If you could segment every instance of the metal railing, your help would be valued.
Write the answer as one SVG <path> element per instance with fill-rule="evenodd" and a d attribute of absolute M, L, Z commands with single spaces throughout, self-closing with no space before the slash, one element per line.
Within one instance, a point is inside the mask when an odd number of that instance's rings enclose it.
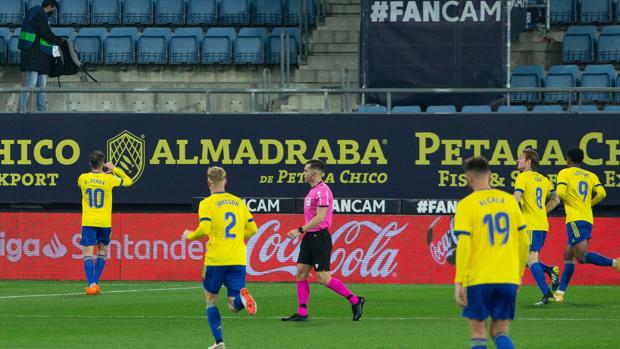
<path fill-rule="evenodd" d="M 387 113 L 391 113 L 394 96 L 404 94 L 412 95 L 419 94 L 457 95 L 462 94 L 481 94 L 502 95 L 506 104 L 510 104 L 511 94 L 516 93 L 560 93 L 575 94 L 576 101 L 572 102 L 571 96 L 566 104 L 569 108 L 573 105 L 583 105 L 583 93 L 609 93 L 612 102 L 615 94 L 620 95 L 620 87 L 611 88 L 595 87 L 576 87 L 568 88 L 561 88 L 427 88 L 323 88 L 307 89 L 285 88 L 248 88 L 244 89 L 234 88 L 47 88 L 43 89 L 37 88 L 0 88 L 0 96 L 7 94 L 18 94 L 22 92 L 38 93 L 43 92 L 51 94 L 63 94 L 67 96 L 71 94 L 95 94 L 99 95 L 112 94 L 124 95 L 129 94 L 172 94 L 199 95 L 204 99 L 205 113 L 213 113 L 212 102 L 213 95 L 247 95 L 250 101 L 249 113 L 265 112 L 259 109 L 259 104 L 258 96 L 266 97 L 270 100 L 270 95 L 322 95 L 324 103 L 321 113 L 338 113 L 342 111 L 330 111 L 329 96 L 341 96 L 354 95 L 359 97 L 363 100 L 367 100 L 366 94 L 385 95 Z M 61 112 L 70 112 L 69 103 L 66 103 L 66 109 Z M 36 96 L 31 96 L 31 102 Z M 266 74 L 265 81 L 269 81 Z M 344 109 L 346 113 L 349 109 Z"/>

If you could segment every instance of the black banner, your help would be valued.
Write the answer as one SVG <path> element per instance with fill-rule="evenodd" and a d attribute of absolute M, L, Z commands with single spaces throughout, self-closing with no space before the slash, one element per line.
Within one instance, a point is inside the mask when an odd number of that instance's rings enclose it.
<path fill-rule="evenodd" d="M 432 1 L 428 0 L 362 0 L 362 11 L 360 80 L 363 87 L 370 88 L 502 88 L 506 86 L 506 54 L 507 20 L 505 0 Z M 456 95 L 436 94 L 423 95 L 393 94 L 393 105 L 468 105 L 490 104 L 501 99 L 501 95 L 465 94 Z M 367 94 L 366 102 L 387 105 L 385 94 Z M 519 17 L 519 9 L 514 15 Z"/>
<path fill-rule="evenodd" d="M 620 124 L 617 114 L 606 113 L 586 114 L 400 115 L 236 115 L 160 114 L 50 114 L 41 115 L 0 115 L 0 203 L 80 203 L 77 176 L 89 171 L 88 154 L 95 149 L 103 149 L 109 159 L 124 170 L 136 181 L 132 187 L 115 189 L 113 202 L 123 204 L 189 204 L 193 197 L 208 196 L 206 173 L 209 166 L 220 165 L 228 171 L 228 190 L 238 196 L 252 198 L 300 198 L 307 194 L 309 187 L 303 180 L 303 166 L 308 159 L 319 158 L 327 163 L 326 181 L 337 198 L 379 198 L 456 200 L 470 193 L 460 165 L 468 157 L 479 154 L 488 157 L 494 172 L 491 185 L 511 192 L 517 174 L 516 161 L 521 150 L 530 145 L 539 151 L 541 162 L 539 171 L 553 179 L 565 165 L 563 153 L 570 147 L 579 146 L 587 152 L 583 167 L 597 174 L 609 194 L 602 205 L 620 205 Z M 391 211 L 392 203 L 383 200 L 338 203 L 345 213 L 382 213 Z M 428 202 L 428 213 L 441 213 L 437 203 Z"/>

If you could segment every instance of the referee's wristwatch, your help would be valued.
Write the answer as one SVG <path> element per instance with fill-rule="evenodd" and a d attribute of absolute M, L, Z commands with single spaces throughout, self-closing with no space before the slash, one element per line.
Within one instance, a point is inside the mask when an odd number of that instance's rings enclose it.
<path fill-rule="evenodd" d="M 298 232 L 301 234 L 303 234 L 304 233 L 303 226 L 301 226 L 298 228 Z"/>

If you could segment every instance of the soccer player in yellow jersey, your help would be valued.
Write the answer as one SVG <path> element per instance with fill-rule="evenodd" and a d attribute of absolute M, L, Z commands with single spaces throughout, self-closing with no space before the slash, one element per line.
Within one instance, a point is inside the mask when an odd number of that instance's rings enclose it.
<path fill-rule="evenodd" d="M 527 148 L 518 156 L 517 169 L 522 172 L 517 176 L 513 195 L 520 205 L 527 227 L 528 234 L 531 242 L 529 251 L 528 265 L 533 276 L 544 297 L 535 305 L 546 305 L 553 296 L 553 292 L 559 287 L 559 266 L 548 266 L 539 260 L 539 254 L 544 244 L 549 227 L 547 214 L 557 207 L 560 202 L 556 192 L 548 178 L 535 171 L 539 164 L 539 158 L 537 152 L 531 148 Z M 551 290 L 547 285 L 544 274 L 545 272 L 550 276 L 552 283 Z"/>
<path fill-rule="evenodd" d="M 568 236 L 568 244 L 564 254 L 565 266 L 560 282 L 559 288 L 555 295 L 556 301 L 564 302 L 564 293 L 575 270 L 574 258 L 581 262 L 608 267 L 613 267 L 620 272 L 620 257 L 613 260 L 594 252 L 588 252 L 588 242 L 591 238 L 591 233 L 593 225 L 593 216 L 592 207 L 602 201 L 606 196 L 606 192 L 597 175 L 580 167 L 584 157 L 584 152 L 579 148 L 572 148 L 567 151 L 566 159 L 568 167 L 560 171 L 557 177 L 557 193 L 564 203 L 566 214 L 566 224 Z"/>
<path fill-rule="evenodd" d="M 195 231 L 185 230 L 183 234 L 184 239 L 194 240 L 207 236 L 208 240 L 204 263 L 203 276 L 203 286 L 206 298 L 206 315 L 216 343 L 208 349 L 220 349 L 225 348 L 221 326 L 221 318 L 217 305 L 217 298 L 221 286 L 225 285 L 227 289 L 228 303 L 230 311 L 237 312 L 245 308 L 250 315 L 256 315 L 257 305 L 245 286 L 246 266 L 247 262 L 245 241 L 257 231 L 257 226 L 245 203 L 239 198 L 225 191 L 225 187 L 227 182 L 225 169 L 218 167 L 211 167 L 208 171 L 208 185 L 211 195 L 200 202 L 199 209 L 199 226 Z"/>
<path fill-rule="evenodd" d="M 110 242 L 111 231 L 112 193 L 113 188 L 122 186 L 129 187 L 134 183 L 122 170 L 116 167 L 111 162 L 105 163 L 105 170 L 110 172 L 104 172 L 104 165 L 105 157 L 103 152 L 95 149 L 89 157 L 91 172 L 82 174 L 78 177 L 78 185 L 81 189 L 82 199 L 82 226 L 80 243 L 83 249 L 84 261 L 84 269 L 88 284 L 86 295 L 95 295 L 100 293 L 99 280 L 105 266 L 107 246 Z M 98 248 L 96 262 L 92 261 L 95 244 Z"/>
<path fill-rule="evenodd" d="M 505 192 L 491 188 L 489 183 L 491 172 L 487 160 L 483 157 L 475 157 L 466 160 L 464 166 L 466 178 L 473 192 L 458 203 L 454 223 L 454 231 L 458 238 L 456 257 L 455 294 L 456 303 L 464 307 L 463 316 L 469 319 L 472 349 L 487 349 L 487 317 L 492 317 L 491 334 L 498 349 L 513 349 L 514 345 L 508 333 L 510 320 L 514 319 L 516 296 L 526 264 L 529 246 L 529 238 L 527 234 L 525 222 L 517 202 L 513 196 Z"/>

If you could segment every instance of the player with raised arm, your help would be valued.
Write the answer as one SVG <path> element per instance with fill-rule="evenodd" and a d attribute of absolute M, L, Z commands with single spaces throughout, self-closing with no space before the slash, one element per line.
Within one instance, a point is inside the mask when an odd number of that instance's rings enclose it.
<path fill-rule="evenodd" d="M 509 335 L 510 320 L 514 319 L 517 292 L 524 271 L 528 253 L 529 243 L 525 222 L 518 204 L 513 196 L 505 192 L 491 188 L 489 183 L 491 174 L 487 160 L 483 157 L 475 157 L 466 160 L 464 166 L 466 178 L 473 192 L 458 203 L 454 223 L 454 232 L 458 237 L 456 256 L 455 297 L 457 304 L 464 307 L 463 316 L 469 319 L 472 349 L 487 349 L 487 317 L 492 317 L 491 334 L 497 349 L 513 349 L 514 345 Z"/>
<path fill-rule="evenodd" d="M 183 239 L 194 240 L 207 236 L 208 240 L 204 261 L 203 276 L 203 287 L 205 291 L 206 303 L 206 315 L 216 343 L 208 349 L 225 349 L 221 327 L 221 318 L 217 305 L 217 299 L 220 288 L 224 285 L 227 289 L 228 307 L 233 312 L 237 312 L 245 308 L 250 315 L 255 315 L 257 311 L 256 303 L 245 286 L 246 269 L 247 261 L 245 241 L 257 231 L 257 226 L 245 203 L 239 198 L 227 192 L 225 188 L 227 182 L 225 169 L 218 167 L 211 167 L 208 171 L 208 185 L 211 195 L 200 202 L 199 209 L 199 226 L 195 231 L 185 230 L 183 234 Z"/>
<path fill-rule="evenodd" d="M 556 301 L 564 302 L 564 295 L 575 269 L 574 258 L 581 262 L 606 267 L 613 267 L 620 272 L 620 258 L 611 259 L 594 252 L 587 251 L 593 225 L 593 214 L 592 207 L 601 202 L 606 196 L 606 192 L 597 175 L 580 167 L 585 154 L 581 148 L 572 148 L 567 151 L 566 159 L 568 167 L 560 171 L 557 178 L 557 192 L 565 207 L 566 215 L 566 225 L 568 237 L 568 243 L 564 255 L 565 265 L 560 281 L 559 289 L 555 294 Z"/>
<path fill-rule="evenodd" d="M 539 260 L 539 254 L 543 247 L 549 227 L 547 214 L 557 207 L 560 203 L 559 199 L 552 184 L 548 178 L 535 171 L 539 164 L 539 158 L 537 152 L 531 148 L 527 148 L 518 156 L 517 169 L 522 172 L 516 178 L 514 193 L 514 197 L 520 204 L 521 210 L 526 223 L 531 243 L 527 264 L 538 286 L 542 292 L 542 300 L 535 305 L 544 305 L 553 299 L 553 292 L 559 287 L 559 266 L 548 266 Z M 546 282 L 544 272 L 550 276 L 552 283 L 551 290 Z"/>
<path fill-rule="evenodd" d="M 123 171 L 110 162 L 106 163 L 104 168 L 105 155 L 102 151 L 96 150 L 89 155 L 91 172 L 81 174 L 78 179 L 78 185 L 81 189 L 82 201 L 82 224 L 80 245 L 82 246 L 84 261 L 84 269 L 88 285 L 85 291 L 87 295 L 96 295 L 100 293 L 99 280 L 104 269 L 107 253 L 107 246 L 110 242 L 112 213 L 112 188 L 123 186 L 128 187 L 134 183 Z M 98 247 L 96 261 L 93 261 L 94 247 Z"/>

